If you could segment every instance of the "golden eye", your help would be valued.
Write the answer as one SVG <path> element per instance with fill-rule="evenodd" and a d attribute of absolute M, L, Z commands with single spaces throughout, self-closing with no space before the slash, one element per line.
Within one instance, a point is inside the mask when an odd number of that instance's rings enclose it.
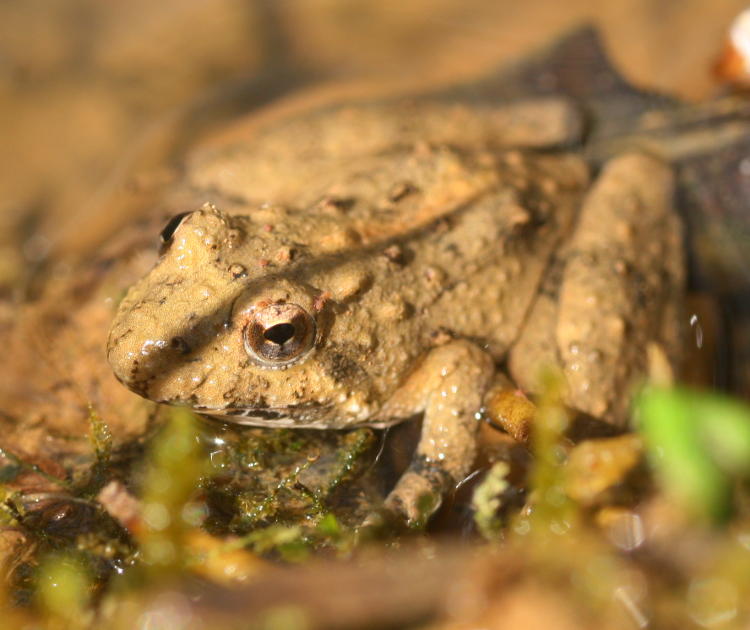
<path fill-rule="evenodd" d="M 243 331 L 243 339 L 246 352 L 259 364 L 273 367 L 286 365 L 297 361 L 305 355 L 314 345 L 316 330 L 315 321 L 308 312 L 296 304 L 282 303 L 269 305 L 255 310 Z"/>

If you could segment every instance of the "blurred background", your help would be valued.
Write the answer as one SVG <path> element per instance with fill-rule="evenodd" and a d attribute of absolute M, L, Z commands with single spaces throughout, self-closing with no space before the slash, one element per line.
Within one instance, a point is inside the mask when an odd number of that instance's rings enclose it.
<path fill-rule="evenodd" d="M 144 0 L 102 2 L 97 0 L 4 0 L 0 5 L 0 284 L 7 295 L 28 264 L 44 258 L 68 232 L 80 233 L 81 221 L 70 221 L 78 212 L 85 216 L 117 178 L 153 144 L 179 145 L 176 135 L 196 132 L 168 122 L 179 112 L 202 107 L 204 118 L 214 121 L 259 106 L 300 87 L 333 83 L 391 87 L 402 91 L 479 77 L 585 22 L 596 24 L 617 67 L 632 82 L 692 99 L 708 98 L 717 88 L 710 71 L 732 19 L 743 7 L 741 0 L 567 0 L 528 0 L 524 2 L 477 0 L 166 0 L 156 3 Z"/>
<path fill-rule="evenodd" d="M 594 25 L 615 68 L 636 88 L 660 92 L 697 104 L 729 91 L 712 73 L 733 20 L 747 3 L 739 0 L 197 0 L 0 0 L 0 345 L 11 358 L 0 363 L 1 491 L 13 478 L 24 492 L 59 491 L 57 478 L 89 465 L 93 456 L 87 435 L 103 417 L 106 431 L 94 455 L 107 461 L 112 435 L 117 446 L 142 434 L 153 417 L 151 408 L 116 383 L 104 361 L 103 343 L 115 303 L 135 272 L 117 266 L 142 245 L 126 232 L 136 213 L 153 209 L 153 200 L 135 196 L 134 204 L 116 203 L 119 189 L 157 189 L 165 163 L 179 163 L 192 144 L 233 118 L 247 114 L 252 122 L 343 95 L 362 97 L 436 90 L 458 83 L 478 82 L 585 24 Z M 707 610 L 718 618 L 747 598 L 748 564 L 735 542 L 750 550 L 750 470 L 706 476 L 708 456 L 696 449 L 669 469 L 705 483 L 706 493 L 729 503 L 730 485 L 737 490 L 738 515 L 724 540 L 710 543 L 702 530 L 690 533 L 680 512 L 657 500 L 637 505 L 639 489 L 629 499 L 614 498 L 640 512 L 601 510 L 608 524 L 635 523 L 611 541 L 627 553 L 643 544 L 642 517 L 654 552 L 638 570 L 603 569 L 597 539 L 587 530 L 561 553 L 559 536 L 547 547 L 549 557 L 522 552 L 514 563 L 498 562 L 514 581 L 530 558 L 536 575 L 593 567 L 585 587 L 573 582 L 575 597 L 539 591 L 498 608 L 508 627 L 583 627 L 558 621 L 573 618 L 598 588 L 608 599 L 626 587 L 645 600 L 647 577 L 656 600 L 660 586 L 680 599 L 653 606 L 655 619 L 668 619 L 680 629 L 687 614 L 702 627 L 725 627 L 702 614 Z M 695 217 L 692 238 L 708 269 L 724 272 L 707 279 L 724 299 L 723 313 L 712 300 L 692 304 L 690 323 L 700 360 L 685 380 L 709 387 L 717 381 L 713 362 L 722 319 L 731 320 L 734 358 L 735 393 L 750 396 L 750 278 L 747 252 L 750 142 L 746 136 L 722 158 L 683 169 L 687 217 Z M 79 550 L 80 513 L 66 505 L 66 513 L 56 504 L 36 526 L 39 536 L 29 538 L 40 555 L 56 530 L 70 549 Z M 717 419 L 731 416 L 720 399 L 720 412 L 704 414 L 732 446 L 737 444 L 744 467 L 750 449 L 747 408 L 736 412 L 739 438 Z M 21 534 L 6 527 L 0 539 L 0 557 L 23 558 L 15 546 Z M 697 612 L 674 613 L 684 597 L 673 576 L 681 578 Z M 310 600 L 334 590 L 313 572 Z M 720 569 L 714 582 L 694 582 L 698 565 L 710 575 L 715 557 Z M 555 623 L 530 624 L 517 610 L 537 612 Z M 689 409 L 712 401 L 677 396 L 675 406 Z M 427 566 L 418 576 L 455 575 L 449 564 L 437 571 Z M 247 575 L 269 573 L 269 566 L 248 560 Z M 705 583 L 715 590 L 721 605 L 706 606 Z M 681 449 L 684 423 L 666 437 Z M 323 538 L 341 544 L 335 520 Z M 32 591 L 17 571 L 20 599 Z M 174 461 L 176 475 L 185 475 L 185 461 Z M 282 598 L 289 591 L 285 576 L 277 588 Z M 9 454 L 24 453 L 34 468 Z M 127 463 L 139 455 L 120 450 Z M 217 476 L 222 492 L 235 492 Z M 23 523 L 14 512 L 5 521 Z M 489 558 L 487 574 L 498 571 Z M 595 478 L 583 467 L 583 481 Z M 666 558 L 674 573 L 662 570 Z M 475 570 L 481 590 L 483 571 Z"/>

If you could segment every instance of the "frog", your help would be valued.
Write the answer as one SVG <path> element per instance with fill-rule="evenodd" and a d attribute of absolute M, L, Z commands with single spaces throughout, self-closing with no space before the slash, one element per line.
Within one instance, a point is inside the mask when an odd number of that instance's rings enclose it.
<path fill-rule="evenodd" d="M 595 172 L 578 149 L 585 126 L 579 109 L 563 97 L 540 97 L 495 105 L 400 98 L 387 103 L 343 103 L 276 120 L 260 129 L 236 129 L 190 155 L 160 207 L 176 212 L 160 232 L 158 260 L 126 293 L 116 310 L 107 341 L 107 358 L 117 380 L 151 402 L 186 406 L 207 417 L 235 425 L 343 430 L 366 426 L 381 428 L 421 418 L 421 435 L 411 462 L 384 500 L 383 510 L 408 524 L 424 523 L 438 508 L 444 497 L 471 472 L 487 395 L 499 381 L 530 394 L 541 392 L 545 368 L 561 373 L 568 408 L 619 429 L 627 426 L 633 392 L 646 378 L 654 355 L 679 370 L 685 270 L 682 222 L 674 207 L 674 175 L 663 159 L 634 149 L 614 156 Z"/>

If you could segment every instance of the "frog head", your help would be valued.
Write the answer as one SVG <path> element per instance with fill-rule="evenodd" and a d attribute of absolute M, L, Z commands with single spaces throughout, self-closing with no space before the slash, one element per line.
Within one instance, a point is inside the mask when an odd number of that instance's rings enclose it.
<path fill-rule="evenodd" d="M 187 405 L 200 412 L 247 424 L 282 426 L 327 426 L 357 423 L 369 414 L 367 376 L 330 336 L 336 325 L 336 308 L 326 287 L 316 286 L 310 273 L 311 264 L 336 267 L 336 258 L 321 262 L 305 244 L 303 231 L 283 209 L 262 208 L 242 216 L 230 216 L 208 205 L 196 211 L 175 216 L 162 231 L 160 257 L 154 268 L 128 291 L 118 308 L 109 336 L 108 359 L 118 379 L 135 392 L 155 402 Z"/>

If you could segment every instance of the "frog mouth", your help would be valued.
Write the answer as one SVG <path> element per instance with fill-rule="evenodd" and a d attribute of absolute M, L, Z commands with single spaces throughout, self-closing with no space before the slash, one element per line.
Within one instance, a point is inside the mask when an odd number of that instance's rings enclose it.
<path fill-rule="evenodd" d="M 196 412 L 209 416 L 224 422 L 245 425 L 254 426 L 284 428 L 288 427 L 329 429 L 335 428 L 337 423 L 331 421 L 330 408 L 322 405 L 309 405 L 305 405 L 271 408 L 226 408 L 222 409 L 200 408 L 194 408 Z"/>

